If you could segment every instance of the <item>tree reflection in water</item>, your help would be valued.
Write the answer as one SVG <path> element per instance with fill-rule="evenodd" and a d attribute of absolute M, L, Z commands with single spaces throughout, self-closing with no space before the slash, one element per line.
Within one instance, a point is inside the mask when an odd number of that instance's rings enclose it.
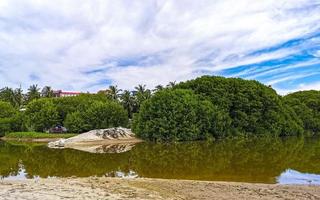
<path fill-rule="evenodd" d="M 109 148 L 107 146 L 96 148 L 97 152 L 108 152 L 96 154 L 72 149 L 49 149 L 45 145 L 0 143 L 0 175 L 5 177 L 18 175 L 22 165 L 26 174 L 26 178 L 41 177 L 66 177 L 75 176 L 79 177 L 96 176 L 111 176 L 118 173 L 126 175 L 133 174 L 140 177 L 186 179 L 253 182 L 270 183 L 276 183 L 277 177 L 288 169 L 293 169 L 303 173 L 307 173 L 320 174 L 320 140 L 316 138 L 292 138 L 282 139 L 267 138 L 247 139 L 228 139 L 215 142 L 194 142 L 167 144 L 141 143 L 134 146 L 126 147 L 122 146 Z M 123 153 L 109 153 L 118 151 Z M 132 150 L 126 151 L 127 147 Z"/>

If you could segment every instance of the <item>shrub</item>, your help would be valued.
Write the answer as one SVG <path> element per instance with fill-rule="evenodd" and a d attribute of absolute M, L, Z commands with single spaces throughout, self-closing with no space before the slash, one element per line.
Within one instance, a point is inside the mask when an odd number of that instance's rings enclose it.
<path fill-rule="evenodd" d="M 81 111 L 78 111 L 68 114 L 64 123 L 67 128 L 72 132 L 81 132 L 90 130 L 95 129 L 101 129 L 120 126 L 126 126 L 128 123 L 128 115 L 125 109 L 118 103 L 111 101 L 102 102 L 100 101 L 94 101 L 85 109 Z"/>
<path fill-rule="evenodd" d="M 276 135 L 280 136 L 285 135 L 297 135 L 302 133 L 302 129 L 301 122 L 292 109 L 283 104 L 282 99 L 271 87 L 268 87 L 256 81 L 250 81 L 237 78 L 229 78 L 206 76 L 205 76 L 179 84 L 174 88 L 190 89 L 203 98 L 206 99 L 216 105 L 220 111 L 226 114 L 231 122 L 230 126 L 226 134 L 229 135 L 250 134 L 259 135 Z"/>
<path fill-rule="evenodd" d="M 53 102 L 56 107 L 57 111 L 59 115 L 59 122 L 62 124 L 65 120 L 67 115 L 69 114 L 77 111 L 82 112 L 87 109 L 89 105 L 96 101 L 105 102 L 109 100 L 103 95 L 85 94 L 81 94 L 81 95 L 73 97 L 55 98 L 54 97 Z"/>
<path fill-rule="evenodd" d="M 34 100 L 28 104 L 25 113 L 26 126 L 27 126 L 29 130 L 36 131 L 41 131 L 39 132 L 45 131 L 59 123 L 59 117 L 56 106 L 54 104 L 52 99 L 44 98 L 42 99 L 38 99 Z"/>
<path fill-rule="evenodd" d="M 203 139 L 212 136 L 208 133 L 210 132 L 218 133 L 220 131 L 224 131 L 225 122 L 220 121 L 222 114 L 217 112 L 217 109 L 208 101 L 202 100 L 190 90 L 175 90 L 167 89 L 158 92 L 141 106 L 139 114 L 135 115 L 133 123 L 133 131 L 141 138 L 154 141 L 179 141 Z"/>
<path fill-rule="evenodd" d="M 15 109 L 10 103 L 6 102 L 4 102 L 0 101 L 0 136 L 2 136 L 7 132 L 11 131 L 12 129 L 13 124 L 14 126 L 15 116 L 17 115 L 17 111 Z"/>
<path fill-rule="evenodd" d="M 299 91 L 301 92 L 296 92 L 288 95 L 284 97 L 284 100 L 287 105 L 291 107 L 303 123 L 304 128 L 309 134 L 313 135 L 320 134 L 320 91 Z"/>

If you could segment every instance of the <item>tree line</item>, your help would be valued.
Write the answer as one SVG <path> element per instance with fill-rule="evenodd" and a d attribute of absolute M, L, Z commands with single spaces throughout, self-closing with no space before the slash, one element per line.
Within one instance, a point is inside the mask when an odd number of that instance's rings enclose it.
<path fill-rule="evenodd" d="M 133 116 L 134 113 L 138 113 L 140 107 L 142 103 L 151 97 L 153 93 L 166 87 L 171 87 L 176 83 L 172 82 L 167 86 L 158 86 L 153 90 L 147 89 L 145 84 L 136 86 L 134 91 L 122 90 L 115 86 L 111 85 L 106 90 L 102 90 L 95 94 L 84 93 L 74 97 L 54 98 L 54 92 L 50 86 L 46 86 L 41 89 L 38 85 L 31 85 L 25 94 L 21 88 L 12 89 L 7 87 L 0 89 L 0 135 L 4 135 L 4 133 L 14 131 L 37 131 L 42 132 L 46 131 L 52 127 L 58 125 L 62 125 L 67 127 L 69 132 L 79 133 L 93 129 L 101 128 L 105 128 L 117 126 L 130 126 L 129 121 Z"/>
<path fill-rule="evenodd" d="M 320 91 L 304 91 L 291 94 L 283 97 L 277 94 L 275 90 L 256 81 L 245 80 L 238 78 L 228 78 L 212 76 L 204 76 L 193 80 L 179 83 L 172 82 L 165 86 L 158 85 L 154 90 L 147 89 L 146 85 L 138 85 L 134 91 L 122 90 L 115 86 L 110 86 L 107 90 L 101 91 L 96 94 L 82 94 L 76 97 L 52 98 L 53 91 L 47 86 L 41 90 L 35 85 L 31 86 L 26 94 L 23 94 L 21 89 L 4 88 L 0 90 L 0 111 L 4 110 L 0 116 L 0 132 L 25 130 L 44 131 L 57 124 L 66 126 L 70 132 L 79 133 L 93 129 L 120 126 L 131 127 L 138 137 L 153 141 L 176 141 L 197 140 L 244 136 L 266 136 L 316 135 L 320 133 Z M 19 112 L 18 108 L 26 108 L 25 112 Z"/>

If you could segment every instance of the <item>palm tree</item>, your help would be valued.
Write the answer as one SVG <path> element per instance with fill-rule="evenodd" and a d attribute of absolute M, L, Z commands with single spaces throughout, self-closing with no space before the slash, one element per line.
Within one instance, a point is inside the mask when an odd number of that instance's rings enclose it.
<path fill-rule="evenodd" d="M 168 82 L 170 83 L 166 86 L 169 88 L 174 88 L 172 87 L 176 86 L 176 81 L 172 81 L 174 82 Z"/>
<path fill-rule="evenodd" d="M 142 93 L 143 94 L 144 93 L 146 89 L 146 85 L 143 85 L 139 84 L 139 85 L 135 87 L 135 89 L 138 93 Z"/>
<path fill-rule="evenodd" d="M 21 87 L 20 85 L 20 87 L 15 89 L 14 92 L 13 92 L 16 105 L 16 107 L 20 107 L 19 108 L 23 105 L 24 101 L 24 96 L 23 91 Z"/>
<path fill-rule="evenodd" d="M 160 91 L 164 89 L 165 88 L 161 85 L 158 85 L 154 87 L 156 88 L 152 91 L 155 92 Z"/>
<path fill-rule="evenodd" d="M 131 118 L 132 118 L 132 114 L 134 110 L 136 103 L 134 96 L 132 96 L 130 91 L 126 90 L 124 90 L 124 91 L 120 97 L 121 101 L 122 104 L 125 109 L 126 109 L 128 113 L 128 117 Z"/>
<path fill-rule="evenodd" d="M 50 86 L 47 86 L 43 87 L 43 88 L 41 92 L 41 96 L 44 97 L 49 98 L 53 97 L 53 91 Z"/>
<path fill-rule="evenodd" d="M 38 88 L 38 85 L 31 85 L 28 90 L 27 97 L 28 102 L 33 101 L 31 100 L 36 99 L 40 98 L 40 88 Z"/>
<path fill-rule="evenodd" d="M 137 104 L 138 109 L 143 102 L 151 97 L 151 91 L 148 89 L 146 89 L 146 85 L 143 85 L 139 84 L 139 85 L 135 87 L 135 88 L 137 92 L 136 91 L 137 103 Z"/>
<path fill-rule="evenodd" d="M 4 87 L 6 88 L 2 88 L 0 91 L 0 100 L 8 102 L 13 106 L 16 106 L 16 103 L 13 89 L 12 89 L 8 87 Z"/>
<path fill-rule="evenodd" d="M 110 85 L 107 94 L 108 95 L 112 98 L 110 99 L 117 101 L 119 97 L 119 93 L 123 90 L 119 89 L 118 89 L 117 85 L 113 86 L 114 85 Z"/>

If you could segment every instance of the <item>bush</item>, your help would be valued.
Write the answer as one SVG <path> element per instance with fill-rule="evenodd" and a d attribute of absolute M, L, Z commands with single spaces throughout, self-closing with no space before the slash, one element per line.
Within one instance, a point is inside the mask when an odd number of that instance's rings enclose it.
<path fill-rule="evenodd" d="M 292 109 L 283 104 L 282 99 L 273 89 L 262 84 L 256 81 L 250 81 L 237 78 L 228 78 L 218 77 L 205 76 L 179 84 L 174 88 L 190 89 L 203 98 L 208 100 L 218 107 L 219 110 L 227 115 L 226 120 L 230 120 L 230 126 L 225 135 L 253 134 L 256 135 L 275 135 L 279 136 L 288 135 L 300 135 L 303 131 L 301 122 Z"/>
<path fill-rule="evenodd" d="M 118 103 L 110 101 L 103 102 L 99 101 L 95 101 L 90 104 L 87 108 L 81 111 L 78 111 L 68 114 L 64 123 L 68 130 L 72 132 L 76 132 L 78 133 L 94 129 L 101 129 L 120 126 L 126 126 L 128 123 L 128 115 L 124 108 Z"/>
<path fill-rule="evenodd" d="M 68 114 L 64 122 L 64 126 L 68 129 L 68 131 L 75 133 L 80 133 L 84 131 L 89 129 L 89 128 L 85 121 L 84 114 L 82 114 L 78 111 Z"/>
<path fill-rule="evenodd" d="M 16 115 L 17 115 L 17 111 L 10 103 L 6 102 L 4 102 L 0 101 L 0 136 L 2 136 L 7 132 L 11 131 L 14 124 Z"/>
<path fill-rule="evenodd" d="M 47 130 L 53 126 L 60 122 L 58 112 L 56 107 L 54 104 L 52 99 L 44 98 L 42 99 L 38 99 L 34 100 L 28 104 L 25 113 L 25 119 L 26 125 L 29 130 L 42 132 Z"/>
<path fill-rule="evenodd" d="M 105 102 L 109 100 L 103 95 L 85 94 L 81 94 L 81 95 L 73 97 L 56 98 L 52 99 L 55 106 L 59 115 L 59 123 L 62 124 L 65 120 L 67 115 L 69 114 L 77 111 L 82 112 L 87 109 L 89 105 L 96 101 Z"/>
<path fill-rule="evenodd" d="M 204 139 L 204 138 L 211 137 L 210 132 L 218 134 L 219 132 L 223 132 L 226 125 L 226 122 L 221 121 L 223 114 L 217 112 L 217 109 L 208 101 L 202 100 L 190 90 L 173 90 L 167 89 L 158 92 L 141 106 L 139 114 L 135 115 L 133 123 L 133 131 L 141 138 L 154 141 L 180 141 Z"/>
<path fill-rule="evenodd" d="M 320 134 L 320 91 L 299 91 L 301 92 L 296 92 L 288 95 L 284 97 L 284 100 L 287 105 L 291 107 L 303 123 L 304 129 L 311 135 L 315 135 Z"/>

